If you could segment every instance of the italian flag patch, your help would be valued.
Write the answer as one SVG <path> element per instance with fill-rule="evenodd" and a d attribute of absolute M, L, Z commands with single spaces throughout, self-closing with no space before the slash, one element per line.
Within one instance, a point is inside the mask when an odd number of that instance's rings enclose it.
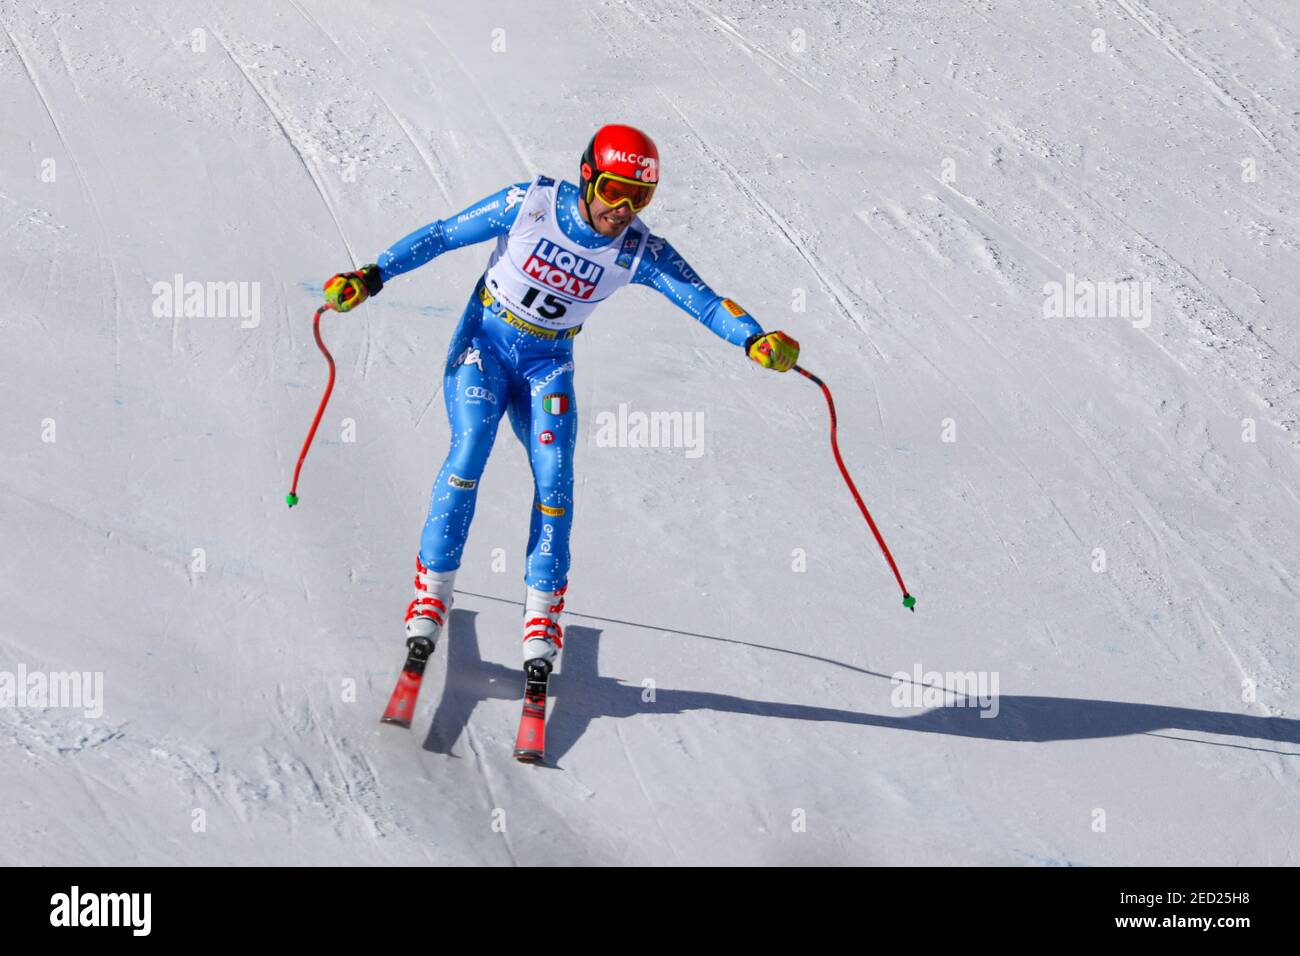
<path fill-rule="evenodd" d="M 554 415 L 562 415 L 568 411 L 569 406 L 568 395 L 561 393 L 555 393 L 544 396 L 543 403 L 543 409 L 548 413 Z"/>

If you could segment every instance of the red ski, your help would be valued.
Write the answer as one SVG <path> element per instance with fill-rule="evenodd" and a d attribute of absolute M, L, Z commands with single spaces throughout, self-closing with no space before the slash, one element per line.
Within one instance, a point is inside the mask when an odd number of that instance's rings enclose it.
<path fill-rule="evenodd" d="M 408 640 L 408 656 L 381 721 L 406 728 L 410 727 L 428 659 L 435 646 L 426 638 L 414 637 Z"/>
<path fill-rule="evenodd" d="M 548 683 L 551 665 L 543 659 L 528 661 L 525 667 L 525 690 L 522 714 L 514 751 L 515 759 L 525 763 L 543 763 L 545 752 L 545 723 Z"/>

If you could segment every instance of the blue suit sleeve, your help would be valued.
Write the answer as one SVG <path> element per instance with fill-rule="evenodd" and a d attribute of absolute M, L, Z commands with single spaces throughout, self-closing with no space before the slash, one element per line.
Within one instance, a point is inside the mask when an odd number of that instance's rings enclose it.
<path fill-rule="evenodd" d="M 506 235 L 513 224 L 530 183 L 517 183 L 487 197 L 446 219 L 436 221 L 408 235 L 391 246 L 377 257 L 376 264 L 384 281 L 412 270 L 449 251 Z"/>
<path fill-rule="evenodd" d="M 734 345 L 742 346 L 749 337 L 763 331 L 758 322 L 736 303 L 717 294 L 701 279 L 666 239 L 652 235 L 647 241 L 646 248 L 632 281 L 658 290 L 680 308 L 687 312 L 717 335 Z"/>

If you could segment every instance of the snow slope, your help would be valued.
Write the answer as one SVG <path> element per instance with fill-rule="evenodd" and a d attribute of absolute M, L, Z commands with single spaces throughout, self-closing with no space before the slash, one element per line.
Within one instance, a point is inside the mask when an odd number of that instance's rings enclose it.
<path fill-rule="evenodd" d="M 1300 233 L 1300 7 L 1285 0 L 1004 0 L 747 3 L 736 0 L 599 0 L 561 4 L 285 0 L 122 5 L 105 0 L 0 0 L 5 121 L 0 131 L 0 242 L 9 292 L 1 320 L 0 669 L 103 672 L 103 716 L 58 707 L 0 707 L 0 863 L 1297 864 L 1297 663 Z M 569 627 L 549 728 L 554 767 L 522 768 L 509 757 L 521 692 L 517 645 L 530 483 L 525 455 L 504 427 L 484 481 L 451 634 L 436 653 L 412 732 L 377 724 L 402 656 L 401 623 L 428 492 L 448 439 L 438 378 L 448 338 L 488 249 L 464 250 L 394 282 L 356 314 L 324 320 L 340 380 L 291 512 L 282 499 L 325 375 L 309 326 L 322 279 L 504 184 L 540 172 L 569 177 L 595 124 L 628 121 L 652 131 L 663 154 L 664 188 L 647 216 L 713 286 L 803 342 L 803 361 L 836 391 L 843 453 L 920 603 L 909 615 L 831 460 L 823 399 L 805 379 L 763 372 L 648 289 L 623 292 L 577 339 L 579 410 L 590 432 L 580 452 Z M 703 414 L 705 453 L 598 445 L 596 416 L 619 407 Z M 1152 319 L 1044 317 L 1044 283 L 1149 281 Z M 997 675 L 997 717 L 966 707 L 895 707 L 892 674 L 917 670 Z M 156 316 L 154 283 L 257 282 L 260 320 Z"/>

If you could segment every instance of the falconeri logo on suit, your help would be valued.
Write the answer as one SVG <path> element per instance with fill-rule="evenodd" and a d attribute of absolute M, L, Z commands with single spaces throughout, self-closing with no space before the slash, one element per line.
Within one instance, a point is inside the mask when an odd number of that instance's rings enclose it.
<path fill-rule="evenodd" d="M 457 222 L 462 223 L 483 215 L 500 207 L 500 200 L 495 200 L 489 204 L 482 206 L 477 209 L 458 215 Z"/>
<path fill-rule="evenodd" d="M 568 250 L 546 239 L 540 239 L 523 268 L 523 272 L 543 285 L 576 299 L 590 300 L 603 274 L 603 267 Z"/>
<path fill-rule="evenodd" d="M 566 372 L 570 372 L 574 370 L 573 362 L 570 360 L 549 370 L 543 378 L 534 384 L 530 392 L 531 397 L 539 394 L 556 378 L 560 375 Z"/>

